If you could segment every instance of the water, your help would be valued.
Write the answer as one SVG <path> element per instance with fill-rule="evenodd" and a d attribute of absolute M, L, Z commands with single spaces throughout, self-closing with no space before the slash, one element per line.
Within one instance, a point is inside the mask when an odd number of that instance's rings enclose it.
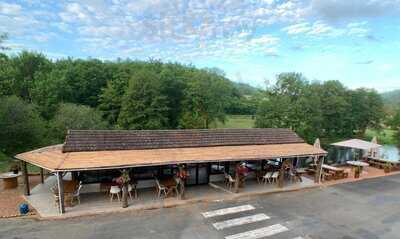
<path fill-rule="evenodd" d="M 384 146 L 380 148 L 379 153 L 380 158 L 381 158 L 393 161 L 400 161 L 400 149 L 394 145 L 384 145 Z"/>

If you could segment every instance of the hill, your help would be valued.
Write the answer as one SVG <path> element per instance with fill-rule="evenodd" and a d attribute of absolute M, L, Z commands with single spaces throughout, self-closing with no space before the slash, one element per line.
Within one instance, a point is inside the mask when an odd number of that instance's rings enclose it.
<path fill-rule="evenodd" d="M 232 81 L 234 86 L 238 91 L 240 94 L 241 95 L 252 95 L 260 91 L 261 89 L 252 86 L 246 83 L 234 82 Z"/>
<path fill-rule="evenodd" d="M 393 91 L 385 92 L 381 94 L 385 104 L 389 109 L 394 109 L 398 107 L 400 107 L 400 90 L 395 90 Z"/>

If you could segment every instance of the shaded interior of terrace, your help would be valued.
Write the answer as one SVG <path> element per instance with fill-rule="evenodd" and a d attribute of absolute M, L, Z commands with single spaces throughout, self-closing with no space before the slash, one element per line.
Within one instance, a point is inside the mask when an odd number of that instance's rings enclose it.
<path fill-rule="evenodd" d="M 71 214 L 90 213 L 122 210 L 121 203 L 115 194 L 112 201 L 110 187 L 116 187 L 115 181 L 121 174 L 122 168 L 129 172 L 131 183 L 129 202 L 130 208 L 149 208 L 183 203 L 189 200 L 222 200 L 248 193 L 264 193 L 300 189 L 320 182 L 322 165 L 326 152 L 318 147 L 307 144 L 293 132 L 287 129 L 217 129 L 213 130 L 168 130 L 146 131 L 69 131 L 64 144 L 46 147 L 15 156 L 23 162 L 24 176 L 27 162 L 40 167 L 51 175 L 41 184 L 30 190 L 28 177 L 24 177 L 26 188 L 25 193 L 29 202 L 44 216 L 54 216 L 65 211 Z M 165 186 L 178 174 L 180 165 L 184 165 L 187 176 L 185 180 L 185 198 L 182 200 L 174 189 L 173 185 L 169 188 Z M 76 193 L 80 183 L 79 200 L 73 200 L 72 194 Z M 165 194 L 160 194 L 160 187 L 166 187 Z M 246 169 L 244 173 L 238 173 L 238 168 Z M 310 165 L 314 165 L 315 171 L 309 171 Z M 57 193 L 62 196 L 55 199 Z"/>

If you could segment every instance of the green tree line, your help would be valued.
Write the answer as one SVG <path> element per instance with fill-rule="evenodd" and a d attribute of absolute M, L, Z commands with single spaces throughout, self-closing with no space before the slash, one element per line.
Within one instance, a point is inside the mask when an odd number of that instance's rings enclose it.
<path fill-rule="evenodd" d="M 41 54 L 25 51 L 15 55 L 0 54 L 0 110 L 1 114 L 0 131 L 1 151 L 9 155 L 44 145 L 62 142 L 68 129 L 154 129 L 207 128 L 215 121 L 225 122 L 226 112 L 244 113 L 249 112 L 255 113 L 256 106 L 246 103 L 250 99 L 239 91 L 239 87 L 225 77 L 223 72 L 217 69 L 198 69 L 192 66 L 175 63 L 163 63 L 155 60 L 143 61 L 120 60 L 111 62 L 94 59 L 83 60 L 70 58 L 53 61 Z M 244 102 L 240 107 L 234 102 Z"/>
<path fill-rule="evenodd" d="M 266 96 L 261 102 L 257 113 L 256 122 L 256 127 L 284 127 L 291 128 L 304 138 L 310 143 L 317 138 L 321 138 L 324 142 L 328 143 L 335 140 L 356 137 L 363 137 L 367 128 L 382 128 L 385 118 L 384 105 L 381 96 L 374 90 L 361 88 L 353 90 L 344 87 L 339 81 L 311 82 L 306 79 L 299 73 L 283 73 L 277 76 L 276 84 L 268 88 L 266 92 Z"/>
<path fill-rule="evenodd" d="M 266 90 L 257 89 L 230 81 L 219 69 L 199 69 L 193 66 L 176 63 L 165 63 L 155 60 L 142 61 L 130 60 L 102 61 L 95 59 L 62 59 L 54 61 L 39 53 L 25 51 L 15 55 L 0 54 L 0 150 L 7 155 L 12 155 L 41 146 L 63 142 L 67 129 L 171 129 L 208 128 L 216 122 L 225 122 L 227 114 L 248 114 L 256 116 L 256 127 L 290 127 L 311 143 L 316 137 L 327 138 L 343 138 L 362 134 L 368 127 L 380 127 L 384 116 L 382 99 L 375 91 L 367 89 L 349 90 L 338 81 L 310 82 L 299 73 L 283 73 L 278 75 L 276 84 Z"/>

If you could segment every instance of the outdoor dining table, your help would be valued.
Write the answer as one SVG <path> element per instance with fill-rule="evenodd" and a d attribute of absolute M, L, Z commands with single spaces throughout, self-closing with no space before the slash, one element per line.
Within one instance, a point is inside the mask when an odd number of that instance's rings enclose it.
<path fill-rule="evenodd" d="M 166 187 L 167 189 L 167 195 L 174 191 L 174 190 L 177 186 L 177 184 L 176 180 L 172 177 L 170 177 L 166 178 L 160 179 L 160 184 Z"/>
<path fill-rule="evenodd" d="M 357 168 L 359 169 L 359 173 L 360 175 L 363 169 L 363 167 L 365 167 L 369 166 L 369 164 L 364 162 L 358 161 L 347 161 L 346 163 L 349 165 L 353 166 L 353 168 Z M 359 174 L 358 176 L 355 174 L 354 173 L 355 178 L 359 177 Z"/>
<path fill-rule="evenodd" d="M 303 168 L 299 168 L 295 170 L 295 174 L 296 176 L 299 180 L 301 182 L 303 181 L 302 178 L 303 175 L 306 174 L 307 174 L 307 170 Z"/>

